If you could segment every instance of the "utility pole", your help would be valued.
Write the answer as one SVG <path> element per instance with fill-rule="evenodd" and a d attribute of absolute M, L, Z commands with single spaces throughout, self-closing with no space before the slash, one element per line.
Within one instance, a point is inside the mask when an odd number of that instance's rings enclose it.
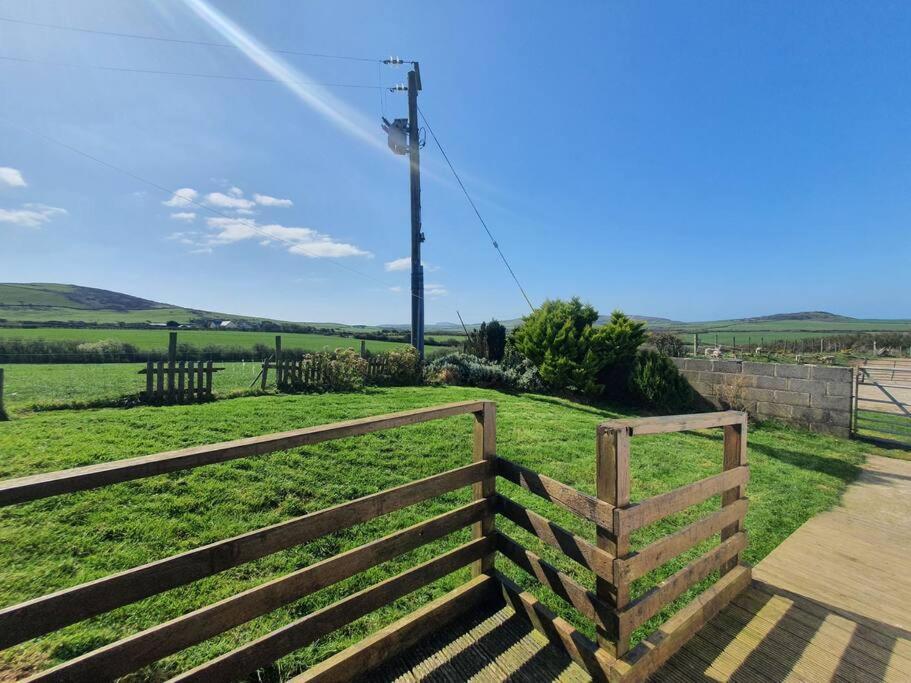
<path fill-rule="evenodd" d="M 408 95 L 410 182 L 411 220 L 411 296 L 412 302 L 411 343 L 417 350 L 420 358 L 424 359 L 424 276 L 421 261 L 421 244 L 425 239 L 422 231 L 421 210 L 420 157 L 419 123 L 418 119 L 417 96 L 421 88 L 421 82 L 418 62 L 413 62 L 413 68 L 408 74 Z"/>
<path fill-rule="evenodd" d="M 421 261 L 421 244 L 425 238 L 422 231 L 421 210 L 420 159 L 420 139 L 417 100 L 418 93 L 422 88 L 418 62 L 411 62 L 413 68 L 408 74 L 407 86 L 396 86 L 389 89 L 395 93 L 406 89 L 408 97 L 408 119 L 396 118 L 392 123 L 383 118 L 383 129 L 389 136 L 388 145 L 395 154 L 408 155 L 410 175 L 411 240 L 411 343 L 417 350 L 421 359 L 424 359 L 424 276 Z M 405 64 L 404 60 L 393 57 L 383 61 L 389 65 Z"/>

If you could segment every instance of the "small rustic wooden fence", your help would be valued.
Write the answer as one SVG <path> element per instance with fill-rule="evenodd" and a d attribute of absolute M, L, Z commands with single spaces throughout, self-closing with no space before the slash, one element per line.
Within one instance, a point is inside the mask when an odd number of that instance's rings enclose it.
<path fill-rule="evenodd" d="M 318 354 L 309 354 L 297 359 L 281 358 L 277 360 L 269 359 L 263 362 L 262 371 L 260 377 L 261 389 L 265 390 L 267 386 L 269 370 L 274 370 L 276 386 L 281 387 L 290 385 L 300 389 L 317 389 L 326 385 L 331 361 L 325 356 Z M 366 358 L 366 366 L 365 379 L 368 383 L 372 380 L 382 377 L 387 373 L 390 367 L 389 359 L 384 355 L 374 355 Z"/>
<path fill-rule="evenodd" d="M 140 374 L 145 375 L 145 389 L 140 394 L 142 399 L 149 402 L 185 403 L 211 400 L 212 395 L 213 374 L 225 369 L 221 367 L 214 367 L 212 361 L 159 361 L 155 362 L 150 360 Z"/>
<path fill-rule="evenodd" d="M 508 602 L 598 681 L 643 681 L 750 582 L 750 569 L 738 560 L 747 543 L 743 523 L 747 507 L 746 414 L 733 412 L 609 421 L 597 428 L 596 496 L 589 495 L 496 455 L 495 405 L 488 401 L 470 401 L 130 459 L 0 482 L 0 506 L 9 505 L 234 459 L 463 414 L 474 415 L 473 463 L 422 479 L 0 610 L 0 648 L 5 648 L 142 599 L 469 485 L 474 492 L 471 503 L 105 646 L 35 675 L 34 681 L 95 681 L 115 679 L 471 524 L 473 540 L 420 565 L 349 596 L 176 677 L 176 681 L 231 681 L 267 666 L 323 636 L 466 565 L 472 565 L 472 578 L 460 587 L 301 674 L 293 681 L 351 681 L 414 644 L 422 637 L 483 604 Z M 724 428 L 722 473 L 636 503 L 630 501 L 630 440 L 635 436 L 708 428 Z M 598 642 L 593 642 L 494 568 L 497 551 L 541 583 L 594 623 Z M 496 491 L 498 476 L 596 525 L 594 542 L 574 534 Z M 593 573 L 593 591 L 494 527 L 498 513 Z M 722 508 L 635 552 L 630 547 L 631 532 L 719 495 Z M 630 584 L 640 577 L 717 534 L 721 543 L 635 600 L 630 598 Z M 632 632 L 717 569 L 721 577 L 633 649 L 629 649 Z"/>

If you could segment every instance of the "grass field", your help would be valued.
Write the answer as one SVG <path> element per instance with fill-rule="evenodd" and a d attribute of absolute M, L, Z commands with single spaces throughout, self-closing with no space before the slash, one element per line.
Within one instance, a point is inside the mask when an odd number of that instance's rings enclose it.
<path fill-rule="evenodd" d="M 0 339 L 63 341 L 68 340 L 90 342 L 104 340 L 115 340 L 134 345 L 142 351 L 167 353 L 169 333 L 167 329 L 124 329 L 112 328 L 90 329 L 54 328 L 0 328 Z M 276 333 L 232 330 L 179 330 L 178 335 L 178 344 L 186 343 L 200 348 L 210 345 L 229 347 L 252 348 L 256 343 L 273 347 Z M 360 341 L 354 338 L 316 334 L 292 333 L 281 333 L 283 348 L 313 351 L 348 347 L 359 349 Z M 378 352 L 403 347 L 403 343 L 382 341 L 367 341 L 367 349 Z"/>
<path fill-rule="evenodd" d="M 5 366 L 5 404 L 8 411 L 15 413 L 35 408 L 44 409 L 60 404 L 91 403 L 102 402 L 137 393 L 145 387 L 145 377 L 138 374 L 142 364 L 130 363 L 110 363 L 106 364 L 11 364 Z M 216 365 L 226 369 L 215 374 L 212 387 L 217 396 L 248 388 L 261 369 L 261 364 L 253 362 L 224 362 Z"/>
<path fill-rule="evenodd" d="M 747 322 L 741 320 L 680 323 L 652 323 L 649 328 L 654 331 L 669 331 L 677 333 L 685 340 L 691 342 L 693 333 L 698 333 L 700 343 L 704 344 L 715 343 L 716 335 L 718 343 L 731 345 L 736 338 L 736 344 L 759 346 L 764 342 L 825 337 L 839 334 L 869 332 L 911 332 L 911 320 L 858 320 L 845 321 L 809 320 L 780 320 Z"/>
<path fill-rule="evenodd" d="M 911 417 L 905 415 L 860 409 L 857 413 L 857 431 L 859 435 L 879 439 L 892 441 L 911 446 Z"/>
<path fill-rule="evenodd" d="M 471 418 L 461 417 L 123 484 L 0 510 L 0 605 L 7 605 L 470 462 Z M 596 423 L 619 413 L 550 397 L 506 395 L 484 389 L 427 388 L 376 389 L 354 394 L 249 397 L 194 406 L 70 411 L 31 414 L 0 425 L 0 479 L 218 441 L 471 398 L 490 398 L 498 403 L 498 453 L 590 493 L 594 490 L 594 438 Z M 20 675 L 58 662 L 363 543 L 469 500 L 465 489 L 137 603 L 11 649 L 0 655 L 0 678 Z M 835 504 L 847 483 L 855 477 L 867 446 L 764 424 L 750 429 L 750 510 L 745 522 L 751 538 L 746 560 L 756 563 L 812 515 Z M 466 540 L 464 531 L 322 591 L 162 661 L 130 680 L 162 680 Z M 694 433 L 645 437 L 635 440 L 632 456 L 633 499 L 650 496 L 720 471 L 721 435 Z M 266 680 L 295 673 L 455 586 L 467 575 L 463 570 L 285 658 Z M 501 490 L 583 536 L 594 538 L 594 527 L 502 481 Z M 593 576 L 507 522 L 498 520 L 500 527 L 589 586 Z M 636 548 L 705 513 L 717 499 L 643 530 L 633 539 Z M 637 596 L 705 549 L 697 548 L 641 579 L 633 589 Z M 551 606 L 591 634 L 554 596 L 538 589 L 501 558 L 497 565 L 538 593 Z"/>

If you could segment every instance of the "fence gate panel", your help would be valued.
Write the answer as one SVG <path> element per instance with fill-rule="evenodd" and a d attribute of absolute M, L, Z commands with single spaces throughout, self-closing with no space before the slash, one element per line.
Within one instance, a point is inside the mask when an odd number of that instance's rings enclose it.
<path fill-rule="evenodd" d="M 854 396 L 854 431 L 857 436 L 894 445 L 911 448 L 911 359 L 878 359 L 864 362 L 856 368 Z"/>

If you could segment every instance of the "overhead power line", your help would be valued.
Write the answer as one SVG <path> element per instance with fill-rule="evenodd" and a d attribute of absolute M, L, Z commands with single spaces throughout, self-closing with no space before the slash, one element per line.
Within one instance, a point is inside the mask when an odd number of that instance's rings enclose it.
<path fill-rule="evenodd" d="M 484 219 L 481 215 L 477 207 L 433 130 L 423 111 L 419 108 L 418 110 L 431 136 L 472 208 L 477 217 L 487 234 L 491 242 L 533 313 L 535 308 L 508 261 L 506 257 Z"/>
<path fill-rule="evenodd" d="M 110 31 L 23 20 L 4 17 L 0 17 L 0 21 L 10 23 L 51 29 L 113 37 L 150 41 L 224 48 L 238 49 L 235 44 L 210 41 L 205 41 Z M 282 54 L 317 58 L 364 62 L 383 62 L 381 59 L 332 54 L 307 52 L 294 50 L 263 48 L 267 51 Z"/>
<path fill-rule="evenodd" d="M 276 83 L 283 83 L 277 79 L 265 77 L 215 74 L 159 70 L 125 67 L 60 62 L 39 60 L 5 55 L 0 55 L 0 60 L 17 63 L 22 63 L 69 68 L 80 68 L 115 72 L 211 79 Z M 301 85 L 360 89 L 383 90 L 383 86 L 374 85 L 301 81 L 291 81 Z"/>
<path fill-rule="evenodd" d="M 186 203 L 213 214 L 235 221 L 272 241 L 281 242 L 291 246 L 299 246 L 299 242 L 278 236 L 262 229 L 255 223 L 246 219 L 226 213 L 205 204 L 188 198 L 162 185 L 82 150 L 70 144 L 30 128 L 12 122 L 0 116 L 0 122 L 46 141 L 52 143 L 105 167 L 164 193 L 169 197 L 179 196 Z M 380 284 L 388 288 L 389 284 L 384 281 L 334 260 L 329 260 L 332 264 L 342 269 Z"/>

